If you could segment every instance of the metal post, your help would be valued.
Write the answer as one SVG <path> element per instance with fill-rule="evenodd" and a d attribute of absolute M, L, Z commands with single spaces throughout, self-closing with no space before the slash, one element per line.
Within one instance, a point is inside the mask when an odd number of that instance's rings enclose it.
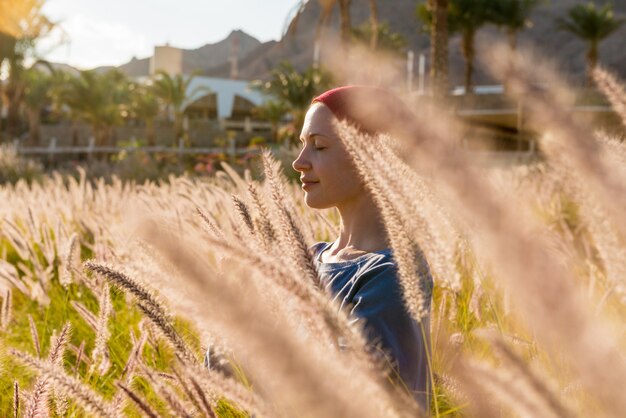
<path fill-rule="evenodd" d="M 411 50 L 409 50 L 407 56 L 407 89 L 409 93 L 412 91 L 413 80 L 414 68 L 414 52 Z"/>
<path fill-rule="evenodd" d="M 57 139 L 54 137 L 52 137 L 48 148 L 48 161 L 50 164 L 54 162 L 54 152 L 56 148 L 57 143 Z"/>
<path fill-rule="evenodd" d="M 418 63 L 418 91 L 420 95 L 426 94 L 425 93 L 425 55 L 422 53 L 420 53 Z"/>
<path fill-rule="evenodd" d="M 315 68 L 319 68 L 320 52 L 320 42 L 319 40 L 315 40 L 314 46 L 313 63 L 313 67 Z"/>
<path fill-rule="evenodd" d="M 234 136 L 230 136 L 228 139 L 229 143 L 229 153 L 230 161 L 233 162 L 234 162 L 236 155 L 236 141 Z"/>
<path fill-rule="evenodd" d="M 90 163 L 93 159 L 93 155 L 95 146 L 95 137 L 91 136 L 88 141 L 88 160 Z"/>
<path fill-rule="evenodd" d="M 182 170 L 183 164 L 182 159 L 184 147 L 184 140 L 183 138 L 179 138 L 178 143 L 178 150 L 177 155 L 178 153 L 178 164 L 179 170 L 183 171 Z"/>
<path fill-rule="evenodd" d="M 517 142 L 518 142 L 517 146 L 518 152 L 521 148 L 521 139 L 523 124 L 523 109 L 522 102 L 520 99 L 518 102 L 516 129 L 517 127 Z"/>

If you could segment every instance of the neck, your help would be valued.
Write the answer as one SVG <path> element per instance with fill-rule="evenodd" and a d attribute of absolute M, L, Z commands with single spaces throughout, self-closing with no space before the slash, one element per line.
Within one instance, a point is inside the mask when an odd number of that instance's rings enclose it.
<path fill-rule="evenodd" d="M 369 194 L 363 194 L 358 199 L 337 206 L 341 218 L 340 229 L 340 234 L 338 238 L 332 246 L 332 253 L 347 249 L 351 249 L 368 252 L 378 251 L 388 247 L 387 234 L 378 210 Z"/>

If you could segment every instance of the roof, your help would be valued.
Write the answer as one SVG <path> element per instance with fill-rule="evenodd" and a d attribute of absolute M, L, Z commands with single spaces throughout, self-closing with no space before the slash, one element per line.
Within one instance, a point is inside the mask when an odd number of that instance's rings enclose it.
<path fill-rule="evenodd" d="M 227 118 L 231 116 L 236 95 L 246 99 L 257 105 L 263 104 L 268 98 L 261 93 L 251 89 L 249 81 L 199 76 L 195 76 L 192 80 L 187 91 L 188 97 L 183 106 L 184 109 L 190 104 L 208 94 L 216 93 L 217 99 L 217 110 L 218 118 Z"/>

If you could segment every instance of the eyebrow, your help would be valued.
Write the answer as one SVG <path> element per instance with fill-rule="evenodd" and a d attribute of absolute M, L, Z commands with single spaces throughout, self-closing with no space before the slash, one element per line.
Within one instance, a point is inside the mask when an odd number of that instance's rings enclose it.
<path fill-rule="evenodd" d="M 321 133 L 310 133 L 308 136 L 309 139 L 313 138 L 317 136 L 321 137 L 325 137 L 325 135 Z M 300 142 L 303 142 L 303 137 L 301 137 L 299 138 Z"/>

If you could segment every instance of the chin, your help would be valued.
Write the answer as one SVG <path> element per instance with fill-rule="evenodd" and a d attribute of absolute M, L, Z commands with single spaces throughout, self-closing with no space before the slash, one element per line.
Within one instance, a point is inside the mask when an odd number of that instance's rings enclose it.
<path fill-rule="evenodd" d="M 308 196 L 305 196 L 305 203 L 309 208 L 316 209 L 327 209 L 335 206 L 336 205 L 326 202 L 320 202 L 313 199 Z"/>

